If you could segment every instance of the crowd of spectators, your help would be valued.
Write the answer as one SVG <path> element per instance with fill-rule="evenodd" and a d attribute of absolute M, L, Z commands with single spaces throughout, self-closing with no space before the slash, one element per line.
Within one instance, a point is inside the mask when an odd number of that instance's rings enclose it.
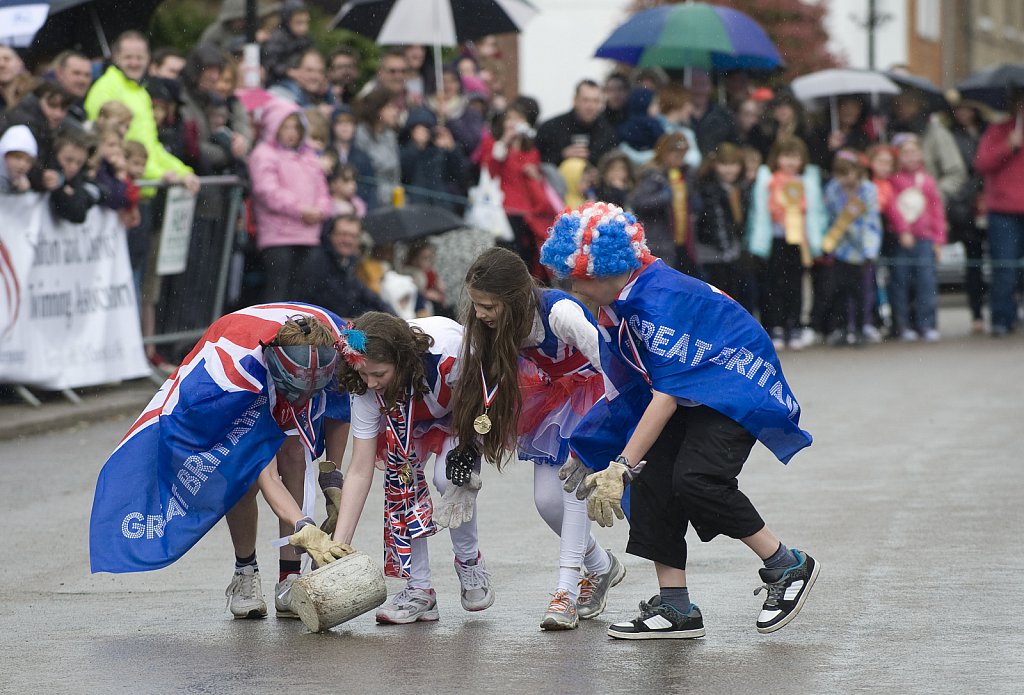
<path fill-rule="evenodd" d="M 633 211 L 644 224 L 652 251 L 668 264 L 713 283 L 758 316 L 778 346 L 798 350 L 817 340 L 843 346 L 884 339 L 938 341 L 936 261 L 940 248 L 952 239 L 963 243 L 967 258 L 965 289 L 976 332 L 1001 336 L 1015 329 L 1024 243 L 1024 198 L 1017 183 L 1024 167 L 1020 116 L 998 123 L 981 103 L 955 103 L 936 111 L 931 101 L 911 89 L 873 109 L 867 97 L 846 96 L 812 114 L 778 78 L 735 73 L 715 77 L 701 71 L 615 70 L 602 83 L 579 80 L 570 110 L 539 123 L 540 103 L 505 89 L 505 64 L 492 36 L 465 47 L 437 73 L 424 46 L 383 47 L 371 79 L 359 83 L 366 58 L 347 45 L 323 56 L 310 38 L 310 13 L 299 0 L 260 9 L 261 89 L 243 89 L 244 1 L 224 0 L 218 19 L 189 53 L 151 46 L 140 32 L 118 36 L 106 64 L 69 49 L 32 76 L 12 49 L 0 45 L 0 192 L 48 191 L 54 216 L 80 223 L 93 204 L 115 209 L 126 227 L 145 331 L 154 332 L 161 295 L 214 284 L 218 269 L 213 243 L 229 209 L 229 188 L 200 186 L 199 176 L 229 174 L 245 181 L 248 242 L 239 300 L 308 299 L 349 317 L 374 308 L 406 315 L 453 312 L 429 242 L 417 243 L 398 260 L 390 246 L 374 249 L 359 220 L 401 199 L 465 212 L 467 193 L 483 172 L 498 177 L 513 238 L 499 241 L 520 254 L 541 282 L 551 282 L 537 258 L 547 227 L 561 208 L 600 198 Z M 155 274 L 160 207 L 139 179 L 184 186 L 198 195 L 190 269 L 184 278 Z M 990 314 L 986 324 L 982 265 L 991 257 Z M 196 308 L 176 307 L 184 324 Z M 1014 100 L 1014 113 L 1024 113 L 1024 99 Z"/>

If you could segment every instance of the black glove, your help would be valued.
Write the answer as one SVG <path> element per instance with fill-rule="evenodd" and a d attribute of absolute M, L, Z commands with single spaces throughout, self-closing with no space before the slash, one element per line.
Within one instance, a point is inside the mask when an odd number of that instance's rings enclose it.
<path fill-rule="evenodd" d="M 451 483 L 460 487 L 469 482 L 471 475 L 479 460 L 479 456 L 475 450 L 469 447 L 463 448 L 461 446 L 450 451 L 446 458 L 446 476 Z"/>

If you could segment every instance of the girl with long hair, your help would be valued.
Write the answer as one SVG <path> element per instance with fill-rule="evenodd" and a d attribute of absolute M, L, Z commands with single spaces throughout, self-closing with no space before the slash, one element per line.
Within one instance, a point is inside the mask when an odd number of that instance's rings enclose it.
<path fill-rule="evenodd" d="M 584 305 L 563 291 L 537 288 L 524 261 L 517 254 L 502 248 L 491 248 L 480 255 L 466 273 L 466 286 L 471 303 L 463 314 L 464 332 L 460 375 L 454 390 L 453 430 L 463 450 L 474 447 L 499 468 L 508 451 L 518 450 L 518 458 L 535 462 L 534 499 L 543 520 L 561 537 L 558 585 L 540 626 L 547 630 L 575 629 L 579 618 L 593 618 L 605 608 L 608 589 L 622 580 L 625 572 L 621 564 L 592 538 L 584 502 L 563 489 L 559 477 L 573 479 L 583 465 L 571 458 L 567 439 L 583 415 L 605 392 L 599 368 L 598 336 L 595 321 Z M 574 479 L 570 489 L 574 491 L 579 480 Z"/>
<path fill-rule="evenodd" d="M 359 338 L 348 340 L 352 350 L 339 369 L 339 381 L 352 395 L 352 456 L 341 498 L 339 516 L 334 537 L 352 540 L 373 479 L 376 461 L 382 462 L 384 472 L 385 512 L 384 522 L 385 576 L 408 579 L 407 585 L 376 611 L 377 622 L 397 624 L 438 620 L 436 596 L 432 587 L 427 542 L 440 525 L 449 525 L 461 591 L 461 603 L 467 611 L 482 611 L 494 603 L 486 567 L 478 548 L 475 496 L 480 486 L 478 474 L 461 487 L 449 486 L 443 465 L 435 465 L 433 481 L 443 496 L 437 511 L 432 504 L 424 472 L 427 460 L 434 454 L 440 463 L 454 447 L 455 440 L 451 433 L 452 389 L 457 373 L 463 328 L 448 318 L 435 317 L 405 321 L 389 314 L 368 311 L 352 323 Z"/>

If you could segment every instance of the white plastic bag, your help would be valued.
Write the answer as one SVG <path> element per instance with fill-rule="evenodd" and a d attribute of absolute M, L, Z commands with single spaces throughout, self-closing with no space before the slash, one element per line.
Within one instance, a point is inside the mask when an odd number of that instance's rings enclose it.
<path fill-rule="evenodd" d="M 466 210 L 464 218 L 467 226 L 490 233 L 496 241 L 511 242 L 514 238 L 513 232 L 503 207 L 504 196 L 500 186 L 500 179 L 490 175 L 486 168 L 482 168 L 479 184 L 469 189 L 468 196 L 470 203 Z"/>

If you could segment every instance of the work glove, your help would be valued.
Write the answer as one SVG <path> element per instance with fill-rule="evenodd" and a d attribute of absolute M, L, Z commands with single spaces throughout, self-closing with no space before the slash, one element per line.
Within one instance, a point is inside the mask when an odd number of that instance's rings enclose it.
<path fill-rule="evenodd" d="M 586 492 L 581 489 L 580 485 L 589 473 L 594 472 L 575 457 L 570 457 L 564 465 L 559 469 L 558 476 L 560 480 L 564 481 L 563 488 L 565 492 L 570 493 L 575 492 L 578 499 L 585 499 L 587 496 Z"/>
<path fill-rule="evenodd" d="M 343 475 L 333 461 L 325 460 L 319 463 L 320 472 L 318 478 L 318 483 L 325 496 L 327 519 L 320 525 L 321 530 L 332 536 L 337 522 L 344 480 Z"/>
<path fill-rule="evenodd" d="M 354 552 L 353 548 L 349 545 L 336 542 L 329 536 L 321 530 L 307 517 L 296 524 L 297 532 L 289 537 L 289 544 L 301 548 L 306 551 L 317 565 L 321 567 Z"/>
<path fill-rule="evenodd" d="M 477 473 L 471 473 L 467 483 L 461 487 L 453 485 L 448 486 L 433 514 L 433 521 L 440 526 L 454 529 L 471 520 L 475 511 L 477 495 L 481 487 L 481 479 Z"/>
<path fill-rule="evenodd" d="M 479 455 L 473 448 L 460 446 L 448 452 L 446 459 L 446 477 L 453 485 L 461 487 L 469 482 L 474 470 L 479 470 Z"/>
<path fill-rule="evenodd" d="M 615 461 L 610 462 L 606 469 L 589 475 L 585 478 L 579 489 L 586 489 L 588 516 L 602 527 L 611 527 L 614 523 L 614 516 L 621 520 L 625 518 L 621 506 L 621 499 L 627 485 L 631 484 L 647 462 L 642 460 L 636 467 L 630 468 L 621 457 Z"/>

